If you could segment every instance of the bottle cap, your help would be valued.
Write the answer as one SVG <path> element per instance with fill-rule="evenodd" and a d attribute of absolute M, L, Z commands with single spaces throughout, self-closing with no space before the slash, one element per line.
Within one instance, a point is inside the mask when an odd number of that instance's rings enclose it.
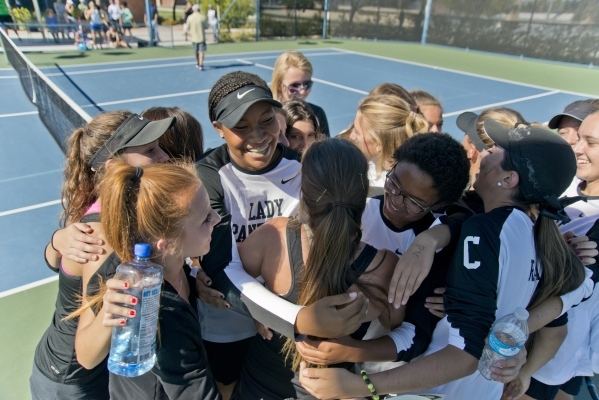
<path fill-rule="evenodd" d="M 528 311 L 524 308 L 519 307 L 515 309 L 513 314 L 517 319 L 525 321 L 528 319 L 529 315 Z"/>
<path fill-rule="evenodd" d="M 139 243 L 134 245 L 134 255 L 138 257 L 148 258 L 151 254 L 151 247 L 149 244 L 145 243 Z"/>

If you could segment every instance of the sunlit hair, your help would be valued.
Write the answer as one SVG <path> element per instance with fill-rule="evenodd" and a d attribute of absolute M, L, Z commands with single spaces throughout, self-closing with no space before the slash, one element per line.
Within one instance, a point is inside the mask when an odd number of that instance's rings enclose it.
<path fill-rule="evenodd" d="M 175 122 L 172 127 L 165 132 L 159 139 L 159 146 L 168 154 L 170 159 L 186 159 L 194 161 L 203 154 L 203 130 L 198 120 L 187 112 L 177 107 L 153 107 L 141 112 L 143 117 L 151 121 L 156 121 L 166 119 L 170 117 L 175 117 Z"/>
<path fill-rule="evenodd" d="M 61 193 L 63 211 L 61 217 L 61 226 L 63 227 L 71 223 L 79 221 L 97 197 L 95 177 L 96 173 L 92 171 L 89 162 L 91 158 L 109 138 L 113 135 L 120 125 L 133 114 L 128 111 L 122 110 L 118 111 L 110 111 L 99 114 L 84 126 L 75 130 L 69 137 L 64 174 L 64 181 Z"/>
<path fill-rule="evenodd" d="M 429 93 L 423 90 L 418 89 L 414 89 L 409 92 L 417 104 L 418 104 L 419 108 L 425 106 L 434 106 L 439 107 L 442 111 L 442 106 L 439 100 L 438 100 L 433 96 Z"/>
<path fill-rule="evenodd" d="M 287 126 L 286 135 L 289 134 L 291 129 L 296 122 L 304 121 L 312 123 L 314 130 L 315 138 L 318 139 L 321 135 L 318 121 L 312 109 L 308 103 L 302 100 L 292 100 L 283 104 L 283 109 L 285 113 L 286 125 Z"/>
<path fill-rule="evenodd" d="M 312 74 L 313 70 L 312 65 L 308 59 L 300 52 L 293 50 L 289 50 L 279 56 L 276 61 L 274 67 L 271 80 L 271 88 L 274 99 L 279 100 L 281 94 L 279 90 L 279 87 L 282 83 L 289 68 L 294 67 Z"/>
<path fill-rule="evenodd" d="M 369 96 L 387 95 L 391 95 L 396 96 L 403 100 L 410 105 L 412 111 L 420 113 L 418 105 L 415 99 L 411 93 L 401 86 L 394 83 L 383 83 L 378 85 L 369 92 Z"/>
<path fill-rule="evenodd" d="M 408 103 L 397 96 L 387 95 L 370 96 L 370 94 L 359 103 L 357 113 L 361 117 L 362 131 L 368 131 L 377 145 L 381 146 L 381 152 L 378 157 L 374 160 L 376 168 L 377 178 L 381 175 L 385 162 L 393 163 L 392 157 L 393 153 L 404 141 L 418 133 L 423 133 L 428 131 L 428 123 L 423 116 L 413 111 Z"/>
<path fill-rule="evenodd" d="M 521 114 L 513 109 L 502 107 L 497 107 L 495 108 L 485 109 L 479 116 L 476 123 L 476 127 L 478 135 L 487 148 L 493 148 L 494 143 L 484 130 L 484 121 L 487 119 L 492 119 L 510 128 L 514 128 L 521 124 L 527 124 L 527 122 Z"/>
<path fill-rule="evenodd" d="M 305 219 L 313 235 L 308 256 L 299 288 L 298 304 L 307 306 L 325 297 L 346 292 L 351 282 L 356 284 L 361 292 L 379 309 L 383 312 L 382 319 L 384 324 L 388 324 L 390 307 L 387 301 L 377 299 L 386 298 L 386 289 L 358 281 L 357 273 L 352 267 L 353 259 L 362 238 L 361 222 L 369 186 L 367 161 L 359 149 L 351 143 L 343 140 L 328 140 L 312 144 L 304 153 L 301 169 L 301 216 Z M 301 358 L 295 349 L 295 342 L 289 338 L 282 350 L 294 370 L 298 369 Z"/>

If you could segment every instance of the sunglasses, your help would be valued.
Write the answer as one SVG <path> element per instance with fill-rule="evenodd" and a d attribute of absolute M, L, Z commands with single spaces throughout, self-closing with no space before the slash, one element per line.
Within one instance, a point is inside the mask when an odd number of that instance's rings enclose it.
<path fill-rule="evenodd" d="M 298 82 L 292 83 L 286 86 L 286 87 L 290 93 L 298 93 L 300 92 L 302 88 L 306 91 L 310 90 L 313 84 L 313 80 L 309 80 L 302 82 Z"/>

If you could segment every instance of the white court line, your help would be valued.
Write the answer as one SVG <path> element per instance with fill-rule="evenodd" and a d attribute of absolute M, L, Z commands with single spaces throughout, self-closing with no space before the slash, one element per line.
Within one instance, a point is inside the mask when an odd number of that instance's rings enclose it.
<path fill-rule="evenodd" d="M 61 204 L 61 200 L 53 200 L 55 201 L 51 201 L 30 206 L 15 209 L 2 212 L 0 212 L 0 217 L 1 217 L 14 214 L 32 210 L 35 209 L 46 207 L 58 204 Z"/>
<path fill-rule="evenodd" d="M 34 288 L 48 283 L 53 282 L 58 280 L 58 275 L 54 276 L 34 282 L 14 288 L 6 291 L 0 292 L 0 298 L 6 297 L 14 294 Z"/>
<path fill-rule="evenodd" d="M 366 53 L 336 48 L 336 50 L 350 54 L 354 54 L 396 62 L 411 65 L 449 72 L 469 76 L 506 83 L 522 86 L 546 90 L 552 91 L 553 90 L 558 90 L 563 93 L 584 97 L 596 98 L 597 94 L 592 94 L 556 89 L 556 88 L 537 85 L 500 78 L 457 70 L 421 63 L 409 61 L 383 56 L 374 55 Z"/>
<path fill-rule="evenodd" d="M 186 96 L 205 93 L 209 93 L 211 89 L 202 90 L 176 93 L 163 95 L 152 96 L 137 98 L 122 100 L 106 102 L 99 103 L 95 104 L 98 106 L 102 106 L 120 104 L 131 103 L 135 102 L 151 100 L 184 96 Z M 95 105 L 86 105 L 82 107 L 92 107 Z"/>
<path fill-rule="evenodd" d="M 38 114 L 38 111 L 31 111 L 27 112 L 16 113 L 6 114 L 0 114 L 0 118 L 11 117 L 21 116 L 32 115 Z"/>
<path fill-rule="evenodd" d="M 443 117 L 448 117 L 460 114 L 467 111 L 473 111 L 482 110 L 487 108 L 496 107 L 509 104 L 525 101 L 538 98 L 544 97 L 560 93 L 562 92 L 559 90 L 555 90 L 553 91 L 547 92 L 535 95 L 528 96 L 514 99 L 480 106 L 475 107 L 443 114 Z"/>
<path fill-rule="evenodd" d="M 312 80 L 316 82 L 323 83 L 323 84 L 335 87 L 354 92 L 361 94 L 368 95 L 368 92 L 357 89 L 342 85 L 316 78 L 312 77 Z M 272 67 L 257 63 L 253 63 L 253 65 L 262 68 L 270 70 L 271 70 L 275 69 Z M 239 61 L 245 62 L 248 59 L 239 59 Z"/>
<path fill-rule="evenodd" d="M 63 169 L 56 169 L 54 170 L 44 171 L 44 172 L 26 175 L 13 178 L 3 179 L 5 180 L 0 180 L 0 184 L 3 183 L 17 180 L 29 178 L 59 172 L 63 171 Z"/>

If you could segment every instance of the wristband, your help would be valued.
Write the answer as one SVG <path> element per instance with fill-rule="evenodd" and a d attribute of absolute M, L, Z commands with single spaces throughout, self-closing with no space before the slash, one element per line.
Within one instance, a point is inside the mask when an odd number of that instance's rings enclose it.
<path fill-rule="evenodd" d="M 367 374 L 365 370 L 361 370 L 361 373 L 362 377 L 371 393 L 373 400 L 379 400 L 379 396 L 374 386 L 369 379 Z"/>
<path fill-rule="evenodd" d="M 59 230 L 57 230 L 52 234 L 50 244 L 53 250 L 59 253 L 61 253 L 54 247 L 53 243 L 53 240 L 54 236 Z"/>

